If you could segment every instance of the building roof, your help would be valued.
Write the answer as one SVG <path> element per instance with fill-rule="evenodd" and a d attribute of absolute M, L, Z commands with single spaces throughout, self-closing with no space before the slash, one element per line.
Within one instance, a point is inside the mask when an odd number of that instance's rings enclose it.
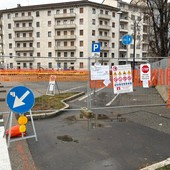
<path fill-rule="evenodd" d="M 12 8 L 8 9 L 0 10 L 0 14 L 5 13 L 19 12 L 26 11 L 43 10 L 51 9 L 55 9 L 59 8 L 57 9 L 63 8 L 85 6 L 92 6 L 100 8 L 105 8 L 109 10 L 119 11 L 118 10 L 120 9 L 110 6 L 101 4 L 93 2 L 91 2 L 87 0 L 84 0 L 80 1 L 75 1 L 67 2 L 57 3 L 43 4 L 37 5 L 25 6 L 21 6 L 19 3 L 16 8 Z"/>

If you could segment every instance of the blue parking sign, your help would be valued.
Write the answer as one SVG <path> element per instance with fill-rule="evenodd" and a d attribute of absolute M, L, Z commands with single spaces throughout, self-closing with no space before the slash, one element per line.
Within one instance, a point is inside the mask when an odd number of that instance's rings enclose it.
<path fill-rule="evenodd" d="M 92 52 L 96 53 L 94 52 L 100 52 L 100 43 L 93 43 L 92 46 Z"/>
<path fill-rule="evenodd" d="M 15 112 L 16 113 L 22 114 L 27 112 L 33 107 L 34 103 L 34 96 L 31 90 L 24 86 L 17 86 L 13 88 L 8 92 L 7 97 L 7 103 L 11 111 Z"/>

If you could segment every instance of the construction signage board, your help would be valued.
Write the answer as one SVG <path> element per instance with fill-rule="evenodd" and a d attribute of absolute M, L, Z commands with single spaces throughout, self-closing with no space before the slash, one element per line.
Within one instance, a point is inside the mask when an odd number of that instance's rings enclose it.
<path fill-rule="evenodd" d="M 114 90 L 114 94 L 125 93 L 133 92 L 132 74 L 131 66 L 130 64 L 126 65 L 116 65 L 112 67 L 113 82 Z"/>
<path fill-rule="evenodd" d="M 107 64 L 106 66 L 100 65 L 94 65 L 96 66 L 91 66 L 91 80 L 109 80 L 110 79 L 109 72 L 109 67 Z"/>
<path fill-rule="evenodd" d="M 150 64 L 141 64 L 140 67 L 140 79 L 141 81 L 146 80 L 150 80 L 151 78 L 151 71 Z"/>

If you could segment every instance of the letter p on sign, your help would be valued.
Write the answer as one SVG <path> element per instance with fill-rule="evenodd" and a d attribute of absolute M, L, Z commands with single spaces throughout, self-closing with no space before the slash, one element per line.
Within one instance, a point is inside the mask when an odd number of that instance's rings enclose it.
<path fill-rule="evenodd" d="M 92 52 L 100 52 L 100 43 L 93 43 L 92 46 Z"/>

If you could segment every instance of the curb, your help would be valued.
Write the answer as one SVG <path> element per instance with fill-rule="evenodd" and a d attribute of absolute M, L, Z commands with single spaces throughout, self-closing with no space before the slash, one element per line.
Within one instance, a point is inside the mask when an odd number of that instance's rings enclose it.
<path fill-rule="evenodd" d="M 170 165 L 170 158 L 167 158 L 166 160 L 159 162 L 144 168 L 140 169 L 141 170 L 155 170 L 159 168 L 163 167 L 167 165 Z"/>
<path fill-rule="evenodd" d="M 52 112 L 44 113 L 36 114 L 32 114 L 34 120 L 49 118 L 51 118 L 59 115 L 63 113 L 62 112 L 66 109 L 70 107 L 66 102 L 67 102 L 74 99 L 79 97 L 85 94 L 84 92 L 80 92 L 80 93 L 74 95 L 63 100 L 60 101 L 65 105 L 63 108 L 62 108 L 58 110 L 56 110 Z M 27 116 L 30 121 L 30 115 L 27 115 Z"/>

